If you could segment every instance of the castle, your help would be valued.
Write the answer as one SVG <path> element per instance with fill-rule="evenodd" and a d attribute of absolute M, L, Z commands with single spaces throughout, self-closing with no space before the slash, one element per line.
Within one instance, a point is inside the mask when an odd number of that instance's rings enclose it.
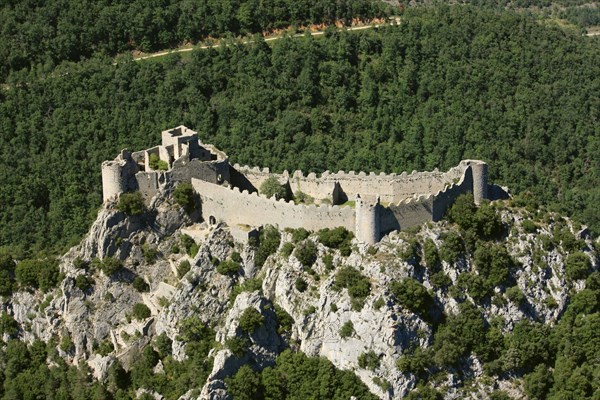
<path fill-rule="evenodd" d="M 383 235 L 427 222 L 440 220 L 446 210 L 459 195 L 472 191 L 476 205 L 488 197 L 488 189 L 494 189 L 487 183 L 487 163 L 477 160 L 464 160 L 448 171 L 417 172 L 397 174 L 343 172 L 333 173 L 326 171 L 318 176 L 313 173 L 305 175 L 300 171 L 271 174 L 268 168 L 262 169 L 230 164 L 227 155 L 212 145 L 201 143 L 196 132 L 184 126 L 162 131 L 162 144 L 146 150 L 131 153 L 124 149 L 114 160 L 102 162 L 103 200 L 108 200 L 128 191 L 139 190 L 147 204 L 162 190 L 182 182 L 190 182 L 200 199 L 202 218 L 209 224 L 224 222 L 229 226 L 235 238 L 241 240 L 258 227 L 269 224 L 284 228 L 303 228 L 316 231 L 325 228 L 344 227 L 355 234 L 358 240 L 370 244 L 378 242 Z M 262 183 L 272 176 L 295 198 L 308 199 L 311 204 L 298 204 L 284 199 L 268 198 L 258 193 Z"/>

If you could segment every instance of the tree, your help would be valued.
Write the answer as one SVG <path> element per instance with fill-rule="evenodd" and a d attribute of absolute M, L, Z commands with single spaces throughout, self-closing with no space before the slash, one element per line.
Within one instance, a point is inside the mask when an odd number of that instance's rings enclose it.
<path fill-rule="evenodd" d="M 245 333 L 251 334 L 260 326 L 264 323 L 264 317 L 260 313 L 260 312 L 253 307 L 247 307 L 239 318 L 239 326 Z"/>
<path fill-rule="evenodd" d="M 285 199 L 287 194 L 286 188 L 280 184 L 276 178 L 270 175 L 260 186 L 260 193 L 265 196 L 269 198 L 275 196 L 276 199 Z"/>
<path fill-rule="evenodd" d="M 142 196 L 141 192 L 137 191 L 135 192 L 127 193 L 123 193 L 119 196 L 119 200 L 117 204 L 117 208 L 118 210 L 130 215 L 139 215 L 145 212 L 145 205 Z"/>
<path fill-rule="evenodd" d="M 185 209 L 188 213 L 192 212 L 195 206 L 195 202 L 194 193 L 192 185 L 188 183 L 183 182 L 178 184 L 175 188 L 173 192 L 173 196 L 178 204 Z"/>
<path fill-rule="evenodd" d="M 134 319 L 139 320 L 144 320 L 150 317 L 151 315 L 151 311 L 145 304 L 141 303 L 135 303 L 132 310 L 132 315 Z"/>

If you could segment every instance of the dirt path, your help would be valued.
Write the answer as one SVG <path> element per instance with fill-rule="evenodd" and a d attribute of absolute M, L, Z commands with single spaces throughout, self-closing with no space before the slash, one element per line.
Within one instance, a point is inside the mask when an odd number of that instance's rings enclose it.
<path fill-rule="evenodd" d="M 189 47 L 184 47 L 176 49 L 164 51 L 142 56 L 134 57 L 134 61 L 144 60 L 163 56 L 171 54 L 189 52 L 195 49 L 202 49 L 217 48 L 221 46 L 220 42 L 213 45 L 204 45 Z M 398 24 L 400 23 L 400 17 L 394 17 L 385 23 L 376 23 L 358 26 L 353 26 L 344 29 L 348 31 L 356 31 L 370 29 L 389 25 L 393 23 Z M 286 36 L 278 36 L 266 37 L 264 40 L 268 42 L 282 39 Z M 312 36 L 319 36 L 325 34 L 325 30 L 309 31 Z M 251 39 L 241 41 L 244 44 L 249 44 L 255 42 Z M 305 33 L 292 34 L 292 37 L 301 37 L 305 35 Z"/>

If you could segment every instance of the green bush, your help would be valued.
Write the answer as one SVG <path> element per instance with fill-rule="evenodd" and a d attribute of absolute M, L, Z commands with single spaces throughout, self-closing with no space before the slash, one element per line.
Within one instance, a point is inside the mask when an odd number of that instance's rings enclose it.
<path fill-rule="evenodd" d="M 521 224 L 521 227 L 525 233 L 533 233 L 537 232 L 537 225 L 532 221 L 528 219 L 524 220 L 523 220 Z"/>
<path fill-rule="evenodd" d="M 119 197 L 117 205 L 117 209 L 120 211 L 130 215 L 139 215 L 144 213 L 146 209 L 142 195 L 138 190 L 134 192 L 126 193 L 122 193 Z"/>
<path fill-rule="evenodd" d="M 319 241 L 324 245 L 330 248 L 338 249 L 342 250 L 342 248 L 349 248 L 351 240 L 354 238 L 354 234 L 343 227 L 338 227 L 333 229 L 326 228 L 318 231 L 317 233 Z"/>
<path fill-rule="evenodd" d="M 109 277 L 118 272 L 123 268 L 123 264 L 119 259 L 112 257 L 106 257 L 101 260 L 96 258 L 92 261 L 92 265 L 97 268 L 101 270 L 103 274 Z"/>
<path fill-rule="evenodd" d="M 234 303 L 237 296 L 242 292 L 247 291 L 245 292 L 262 291 L 262 280 L 258 278 L 253 278 L 251 279 L 247 279 L 242 283 L 240 283 L 234 286 L 230 295 L 229 300 L 230 304 Z"/>
<path fill-rule="evenodd" d="M 154 346 L 160 358 L 163 359 L 168 356 L 172 353 L 172 341 L 165 332 L 163 332 L 155 338 L 154 342 Z"/>
<path fill-rule="evenodd" d="M 449 286 L 453 283 L 451 279 L 447 274 L 442 271 L 438 271 L 430 276 L 430 281 L 433 286 L 437 288 L 444 288 Z"/>
<path fill-rule="evenodd" d="M 20 262 L 16 265 L 15 272 L 16 281 L 23 287 L 27 287 L 38 288 L 44 291 L 47 291 L 56 286 L 59 281 L 59 271 L 58 260 L 52 258 L 35 260 L 27 259 Z"/>
<path fill-rule="evenodd" d="M 237 275 L 241 268 L 241 265 L 232 260 L 226 260 L 224 261 L 219 263 L 216 269 L 218 273 L 222 274 L 220 275 L 232 276 Z"/>
<path fill-rule="evenodd" d="M 591 262 L 589 258 L 585 253 L 579 252 L 575 252 L 566 257 L 565 263 L 565 268 L 566 276 L 571 280 L 576 280 L 585 279 L 589 275 L 591 266 Z"/>
<path fill-rule="evenodd" d="M 14 288 L 14 283 L 13 279 L 11 275 L 8 271 L 0 269 L 0 296 L 8 296 L 12 295 Z"/>
<path fill-rule="evenodd" d="M 330 254 L 325 254 L 323 257 L 323 262 L 327 271 L 331 271 L 335 268 L 333 262 L 333 256 Z"/>
<path fill-rule="evenodd" d="M 493 286 L 490 286 L 485 279 L 481 276 L 473 273 L 463 272 L 458 276 L 457 283 L 457 287 L 464 292 L 466 291 L 476 303 L 480 303 L 486 298 L 492 294 Z"/>
<path fill-rule="evenodd" d="M 427 238 L 423 245 L 423 257 L 426 265 L 429 270 L 433 272 L 437 271 L 439 269 L 441 260 L 437 247 L 435 243 L 431 238 Z"/>
<path fill-rule="evenodd" d="M 19 332 L 19 326 L 15 319 L 12 316 L 5 312 L 0 313 L 0 339 L 5 333 L 10 337 L 16 337 Z"/>
<path fill-rule="evenodd" d="M 533 400 L 541 400 L 545 399 L 553 383 L 553 377 L 548 367 L 543 364 L 538 364 L 531 373 L 526 375 L 524 381 L 524 388 L 528 399 Z"/>
<path fill-rule="evenodd" d="M 180 278 L 181 279 L 191 268 L 190 262 L 188 260 L 184 260 L 180 262 L 177 268 L 177 272 L 178 278 Z"/>
<path fill-rule="evenodd" d="M 114 346 L 112 342 L 108 339 L 101 342 L 96 350 L 96 353 L 104 357 L 108 355 L 114 351 Z"/>
<path fill-rule="evenodd" d="M 375 352 L 371 350 L 371 351 L 363 353 L 358 357 L 358 364 L 360 368 L 367 369 L 373 371 L 379 367 L 380 361 L 379 356 Z"/>
<path fill-rule="evenodd" d="M 340 288 L 348 288 L 348 293 L 352 300 L 363 300 L 369 296 L 371 287 L 369 280 L 357 270 L 349 266 L 344 266 L 337 271 L 335 278 L 335 287 Z"/>
<path fill-rule="evenodd" d="M 260 313 L 259 311 L 252 307 L 247 307 L 239 318 L 239 327 L 245 332 L 249 334 L 253 333 L 259 326 L 263 325 L 264 321 L 264 317 Z"/>
<path fill-rule="evenodd" d="M 143 303 L 135 303 L 133 307 L 132 314 L 133 318 L 141 321 L 146 319 L 150 317 L 151 315 L 151 310 Z"/>
<path fill-rule="evenodd" d="M 288 258 L 292 253 L 295 247 L 293 243 L 289 242 L 287 242 L 283 244 L 281 250 L 281 254 L 284 258 Z"/>
<path fill-rule="evenodd" d="M 141 248 L 145 261 L 150 264 L 154 263 L 158 256 L 158 251 L 155 246 L 151 246 L 147 243 L 144 243 Z"/>
<path fill-rule="evenodd" d="M 413 278 L 407 278 L 400 281 L 393 281 L 390 285 L 390 289 L 400 304 L 412 311 L 419 314 L 423 317 L 427 316 L 433 304 L 433 299 L 424 286 Z"/>
<path fill-rule="evenodd" d="M 195 207 L 195 197 L 193 188 L 191 184 L 184 182 L 180 182 L 175 188 L 173 192 L 173 196 L 178 205 L 179 205 L 185 210 L 189 213 L 193 211 Z"/>
<path fill-rule="evenodd" d="M 270 176 L 260 185 L 260 193 L 268 198 L 275 196 L 276 199 L 286 199 L 287 195 L 287 191 L 285 187 L 280 184 L 278 180 L 274 177 Z"/>
<path fill-rule="evenodd" d="M 262 267 L 267 258 L 272 254 L 276 252 L 280 244 L 281 236 L 279 232 L 275 227 L 269 225 L 261 229 L 259 237 L 259 246 L 256 253 L 255 258 L 255 265 L 258 267 Z"/>
<path fill-rule="evenodd" d="M 231 259 L 235 262 L 240 263 L 242 262 L 242 258 L 239 252 L 235 252 L 234 250 L 231 255 Z"/>
<path fill-rule="evenodd" d="M 455 262 L 464 254 L 465 250 L 464 244 L 462 239 L 457 233 L 453 232 L 449 232 L 441 236 L 442 242 L 439 253 L 441 259 L 451 264 Z"/>
<path fill-rule="evenodd" d="M 94 284 L 94 280 L 90 277 L 84 274 L 79 274 L 75 279 L 75 286 L 78 288 L 82 291 L 86 291 L 90 289 Z"/>
<path fill-rule="evenodd" d="M 307 283 L 302 277 L 298 277 L 295 281 L 295 285 L 294 285 L 296 289 L 297 290 L 302 293 L 303 292 L 308 288 L 308 284 Z"/>
<path fill-rule="evenodd" d="M 495 287 L 505 284 L 510 276 L 510 272 L 514 269 L 515 263 L 503 244 L 496 243 L 492 244 L 480 242 L 479 243 L 474 253 L 474 260 L 475 267 L 481 276 L 485 279 L 487 284 L 491 287 Z"/>
<path fill-rule="evenodd" d="M 514 286 L 509 288 L 506 290 L 506 295 L 508 299 L 516 305 L 518 306 L 522 305 L 526 298 L 525 296 L 518 286 Z"/>
<path fill-rule="evenodd" d="M 303 228 L 297 228 L 299 229 L 295 229 L 291 230 L 292 237 L 292 241 L 293 243 L 297 243 L 308 238 L 310 234 L 310 232 Z"/>
<path fill-rule="evenodd" d="M 239 358 L 243 357 L 248 348 L 250 344 L 247 338 L 236 337 L 232 337 L 225 341 L 225 347 L 229 349 L 235 356 Z"/>
<path fill-rule="evenodd" d="M 288 313 L 282 308 L 279 305 L 275 304 L 275 313 L 277 317 L 278 326 L 277 330 L 279 334 L 290 333 L 294 323 L 294 320 L 289 313 Z"/>
<path fill-rule="evenodd" d="M 345 339 L 352 336 L 355 332 L 354 327 L 352 321 L 349 320 L 343 324 L 341 328 L 339 333 L 341 338 Z"/>
<path fill-rule="evenodd" d="M 141 277 L 140 276 L 136 276 L 133 281 L 132 286 L 139 292 L 145 292 L 149 291 L 149 286 L 147 282 Z"/>
<path fill-rule="evenodd" d="M 317 259 L 317 247 L 311 240 L 307 240 L 300 243 L 296 248 L 294 254 L 295 256 L 300 262 L 304 267 L 309 268 L 314 264 Z"/>

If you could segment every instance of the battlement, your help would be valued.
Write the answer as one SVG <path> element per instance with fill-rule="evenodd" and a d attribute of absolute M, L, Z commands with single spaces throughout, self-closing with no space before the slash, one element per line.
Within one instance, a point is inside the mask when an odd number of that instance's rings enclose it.
<path fill-rule="evenodd" d="M 270 224 L 285 228 L 302 228 L 316 230 L 341 226 L 355 233 L 358 239 L 367 243 L 375 243 L 386 233 L 441 219 L 446 209 L 463 193 L 472 192 L 476 205 L 488 197 L 487 164 L 479 160 L 464 160 L 446 172 L 435 169 L 429 172 L 375 173 L 349 171 L 305 173 L 300 170 L 278 174 L 270 172 L 269 168 L 262 168 L 229 164 L 227 155 L 213 145 L 201 143 L 196 132 L 183 125 L 161 132 L 162 144 L 146 150 L 130 153 L 124 149 L 115 159 L 102 163 L 103 192 L 105 200 L 130 190 L 140 190 L 149 205 L 153 196 L 165 188 L 181 182 L 190 182 L 201 200 L 202 217 L 209 222 L 224 222 L 231 226 L 259 226 Z M 267 197 L 259 193 L 262 184 L 268 177 L 275 177 L 295 199 L 308 196 L 314 200 L 314 204 L 297 204 L 293 201 Z"/>

